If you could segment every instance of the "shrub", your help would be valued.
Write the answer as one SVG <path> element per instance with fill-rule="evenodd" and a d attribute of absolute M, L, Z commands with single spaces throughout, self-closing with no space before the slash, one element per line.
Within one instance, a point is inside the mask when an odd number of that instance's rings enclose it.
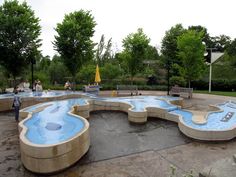
<path fill-rule="evenodd" d="M 76 80 L 78 83 L 82 83 L 86 84 L 90 83 L 94 83 L 95 78 L 96 66 L 91 64 L 89 65 L 83 66 L 82 68 L 76 76 Z"/>
<path fill-rule="evenodd" d="M 217 80 L 212 80 L 212 90 L 217 91 L 229 91 L 236 90 L 236 80 L 230 80 L 232 81 L 219 79 Z M 192 86 L 194 89 L 201 90 L 208 90 L 209 86 L 209 84 L 208 80 L 196 80 L 198 81 L 194 81 L 192 82 Z"/>
<path fill-rule="evenodd" d="M 118 65 L 115 65 L 111 63 L 106 63 L 102 68 L 101 66 L 100 71 L 101 79 L 105 79 L 110 80 L 117 78 L 123 75 L 123 70 L 121 69 L 120 68 Z"/>
<path fill-rule="evenodd" d="M 170 85 L 172 86 L 176 85 L 184 87 L 186 86 L 186 82 L 184 78 L 180 76 L 172 76 L 170 79 Z"/>
<path fill-rule="evenodd" d="M 43 72 L 36 72 L 35 71 L 34 78 L 40 80 L 43 85 L 44 87 L 44 85 L 48 85 L 49 83 L 49 77 L 47 73 Z"/>

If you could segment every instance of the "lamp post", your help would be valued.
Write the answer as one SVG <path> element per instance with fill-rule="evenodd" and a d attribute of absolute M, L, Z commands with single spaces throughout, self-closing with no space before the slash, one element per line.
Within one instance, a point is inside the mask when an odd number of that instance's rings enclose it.
<path fill-rule="evenodd" d="M 32 91 L 33 91 L 34 77 L 34 65 L 36 62 L 34 58 L 32 56 L 30 62 L 31 60 L 30 64 L 31 62 L 31 83 Z"/>
<path fill-rule="evenodd" d="M 225 53 L 217 52 L 212 52 L 213 50 L 217 50 L 217 48 L 209 48 L 205 49 L 207 50 L 207 55 L 205 56 L 207 60 L 207 61 L 210 65 L 209 70 L 209 93 L 211 93 L 211 87 L 212 71 L 212 64 L 224 54 Z"/>
<path fill-rule="evenodd" d="M 209 93 L 211 93 L 211 85 L 212 71 L 212 50 L 217 48 L 208 48 L 209 51 L 210 49 L 210 62 L 209 75 Z"/>

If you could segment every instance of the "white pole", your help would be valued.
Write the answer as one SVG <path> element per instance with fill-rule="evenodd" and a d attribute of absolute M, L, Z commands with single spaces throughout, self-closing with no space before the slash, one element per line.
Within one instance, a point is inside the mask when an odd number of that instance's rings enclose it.
<path fill-rule="evenodd" d="M 212 75 L 212 64 L 224 54 L 225 53 L 216 52 L 218 53 L 212 53 L 212 49 L 213 50 L 217 48 L 210 48 L 209 47 L 211 56 L 210 60 L 210 64 L 209 79 L 209 93 L 211 93 L 211 84 L 212 82 L 211 83 Z"/>
<path fill-rule="evenodd" d="M 210 63 L 210 67 L 209 76 L 209 93 L 211 93 L 211 84 L 212 70 L 212 63 Z"/>

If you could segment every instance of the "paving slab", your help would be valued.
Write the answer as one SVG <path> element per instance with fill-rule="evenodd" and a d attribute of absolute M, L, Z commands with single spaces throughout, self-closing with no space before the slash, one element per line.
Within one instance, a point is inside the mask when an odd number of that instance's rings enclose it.
<path fill-rule="evenodd" d="M 88 167 L 88 165 L 84 165 L 79 168 L 78 171 L 81 176 L 82 177 L 87 177 L 94 176 L 98 177 L 102 176 L 111 177 L 115 176 L 120 177 L 147 177 L 159 177 L 170 175 L 171 173 L 170 167 L 172 164 L 161 157 L 160 155 L 153 151 L 149 151 L 141 153 L 140 153 L 127 156 L 113 159 L 107 160 L 100 162 L 91 163 Z M 180 169 L 176 169 L 176 177 L 180 176 L 184 172 Z"/>
<path fill-rule="evenodd" d="M 98 112 L 94 112 L 90 115 L 89 124 L 90 122 L 91 146 L 88 153 L 82 158 L 80 162 L 81 164 L 113 158 L 127 155 L 144 151 L 153 150 L 158 150 L 173 147 L 191 142 L 191 139 L 183 135 L 179 130 L 176 123 L 159 119 L 153 118 L 149 118 L 146 124 L 133 124 L 128 122 L 127 115 L 128 114 L 120 112 L 104 111 L 100 111 Z"/>
<path fill-rule="evenodd" d="M 23 172 L 22 170 L 23 168 L 20 160 L 18 159 L 20 158 L 19 145 L 18 133 L 17 124 L 14 119 L 14 114 L 11 112 L 5 112 L 0 114 L 0 175 L 1 177 L 10 176 L 8 177 L 15 176 L 23 176 Z"/>
<path fill-rule="evenodd" d="M 225 158 L 220 160 L 218 160 L 209 166 L 205 168 L 200 172 L 199 177 L 235 177 L 236 175 L 236 164 L 233 159 L 233 157 L 229 158 Z"/>
<path fill-rule="evenodd" d="M 170 161 L 178 167 L 182 169 L 187 172 L 193 170 L 195 175 L 197 176 L 200 171 L 211 164 L 220 159 L 233 156 L 231 155 L 235 153 L 236 153 L 236 144 L 235 140 L 231 140 L 233 141 L 223 142 L 214 143 L 202 142 L 193 142 L 185 145 L 179 146 L 172 148 L 163 150 L 157 152 L 164 158 L 169 161 Z"/>

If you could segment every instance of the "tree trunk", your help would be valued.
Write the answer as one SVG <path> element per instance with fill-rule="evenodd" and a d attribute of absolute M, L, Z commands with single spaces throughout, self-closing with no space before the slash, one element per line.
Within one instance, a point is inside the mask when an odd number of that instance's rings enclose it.
<path fill-rule="evenodd" d="M 191 88 L 191 81 L 189 79 L 188 84 L 189 88 Z"/>

